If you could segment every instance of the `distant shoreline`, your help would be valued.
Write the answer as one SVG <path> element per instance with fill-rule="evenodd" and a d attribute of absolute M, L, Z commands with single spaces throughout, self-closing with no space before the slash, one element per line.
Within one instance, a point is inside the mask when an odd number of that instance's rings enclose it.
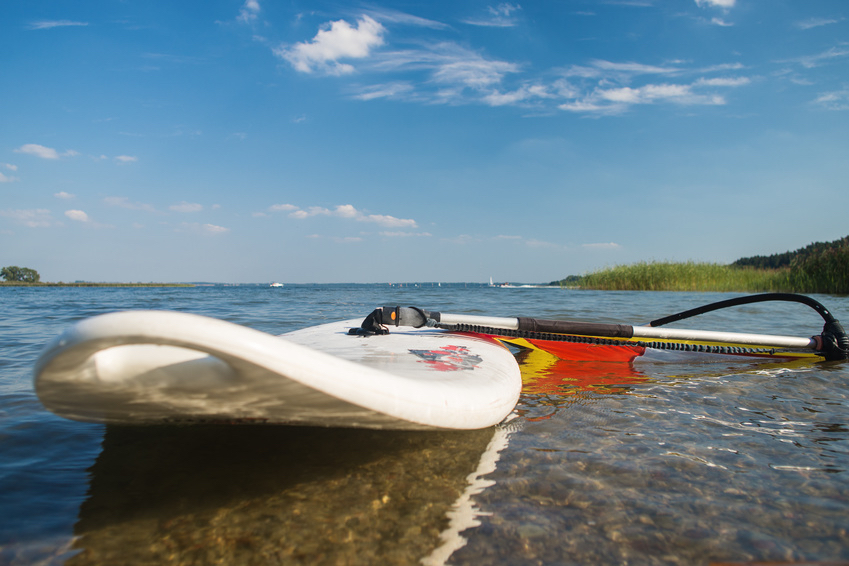
<path fill-rule="evenodd" d="M 62 282 L 39 282 L 35 283 L 25 282 L 0 282 L 0 287 L 194 287 L 194 284 L 186 283 L 109 283 L 87 282 L 74 282 L 70 283 Z"/>

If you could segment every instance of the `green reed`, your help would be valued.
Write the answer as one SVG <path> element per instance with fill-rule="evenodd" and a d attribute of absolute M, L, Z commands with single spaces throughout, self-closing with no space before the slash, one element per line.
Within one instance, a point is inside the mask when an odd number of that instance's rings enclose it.
<path fill-rule="evenodd" d="M 790 286 L 795 289 L 804 289 L 798 292 L 845 294 L 849 294 L 849 247 L 843 246 L 838 248 L 825 249 L 818 252 L 806 255 L 801 255 L 793 259 L 790 264 L 789 275 Z"/>
<path fill-rule="evenodd" d="M 692 262 L 644 262 L 607 268 L 581 276 L 572 276 L 559 282 L 563 286 L 605 290 L 642 290 L 748 292 L 783 292 L 849 294 L 849 236 L 831 242 L 816 242 L 798 250 L 769 256 L 756 256 L 740 259 L 730 265 Z"/>
<path fill-rule="evenodd" d="M 742 268 L 713 263 L 683 262 L 640 262 L 635 264 L 614 266 L 584 275 L 575 283 L 582 288 L 604 290 L 637 290 L 723 292 L 788 292 L 849 294 L 849 278 L 846 273 L 849 262 L 849 249 L 840 253 L 831 251 L 828 257 L 797 262 L 789 268 L 777 269 Z"/>
<path fill-rule="evenodd" d="M 779 290 L 781 276 L 778 271 L 754 269 L 740 269 L 714 263 L 689 262 L 641 262 L 629 265 L 619 265 L 584 275 L 579 283 L 582 288 L 605 290 L 707 291 L 727 292 L 732 291 L 763 292 Z"/>

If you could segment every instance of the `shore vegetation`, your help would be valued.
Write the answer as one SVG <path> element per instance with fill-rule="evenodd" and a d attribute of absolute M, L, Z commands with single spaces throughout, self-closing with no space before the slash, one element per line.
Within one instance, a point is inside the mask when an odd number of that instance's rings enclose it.
<path fill-rule="evenodd" d="M 40 282 L 0 281 L 0 287 L 97 287 L 193 287 L 196 285 L 189 283 L 121 283 L 99 282 Z"/>
<path fill-rule="evenodd" d="M 29 268 L 23 268 L 16 266 L 9 266 L 0 268 L 0 277 L 7 282 L 36 283 L 40 282 L 40 276 L 37 271 Z"/>
<path fill-rule="evenodd" d="M 733 292 L 780 292 L 849 294 L 849 236 L 833 242 L 815 243 L 795 251 L 769 256 L 757 256 L 740 259 L 728 265 L 714 263 L 686 262 L 646 262 L 610 267 L 580 276 L 572 276 L 557 282 L 563 287 L 603 290 L 647 290 L 670 291 Z"/>

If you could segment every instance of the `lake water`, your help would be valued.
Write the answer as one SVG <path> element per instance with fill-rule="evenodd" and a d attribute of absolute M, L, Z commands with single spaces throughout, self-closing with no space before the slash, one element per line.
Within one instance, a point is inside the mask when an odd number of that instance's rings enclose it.
<path fill-rule="evenodd" d="M 423 284 L 417 286 L 359 285 L 217 286 L 186 288 L 0 288 L 0 564 L 458 564 L 694 564 L 849 560 L 849 363 L 729 364 L 525 364 L 524 391 L 511 420 L 499 426 L 472 432 L 407 433 L 286 427 L 111 427 L 67 421 L 45 411 L 34 395 L 30 373 L 42 346 L 74 322 L 101 313 L 127 309 L 166 309 L 204 314 L 276 334 L 327 321 L 364 317 L 377 305 L 398 304 L 445 312 L 638 323 L 732 296 L 723 294 L 608 292 Z M 822 331 L 817 313 L 801 305 L 768 303 L 734 308 L 677 323 L 682 327 L 809 336 Z M 815 296 L 846 324 L 849 320 L 849 297 Z"/>

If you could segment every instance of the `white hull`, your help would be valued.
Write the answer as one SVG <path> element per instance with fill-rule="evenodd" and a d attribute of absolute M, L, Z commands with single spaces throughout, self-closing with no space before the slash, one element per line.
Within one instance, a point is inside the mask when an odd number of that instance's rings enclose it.
<path fill-rule="evenodd" d="M 358 320 L 326 324 L 278 337 L 223 321 L 190 314 L 158 311 L 132 311 L 98 316 L 78 323 L 49 344 L 35 367 L 35 388 L 45 407 L 65 418 L 85 421 L 126 424 L 187 423 L 220 422 L 286 424 L 393 429 L 471 429 L 488 427 L 501 421 L 513 409 L 522 387 L 518 364 L 506 348 L 494 341 L 429 329 L 394 329 L 388 336 L 348 336 L 347 329 L 360 325 Z"/>

